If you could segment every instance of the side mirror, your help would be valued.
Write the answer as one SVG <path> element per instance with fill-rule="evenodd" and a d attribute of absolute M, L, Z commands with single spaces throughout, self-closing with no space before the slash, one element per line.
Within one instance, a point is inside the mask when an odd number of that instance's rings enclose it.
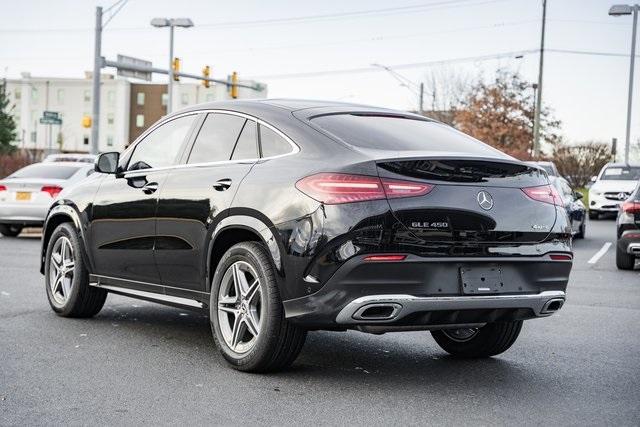
<path fill-rule="evenodd" d="M 118 171 L 118 166 L 120 153 L 116 152 L 107 152 L 99 155 L 95 162 L 94 167 L 95 171 L 97 172 L 109 174 L 116 174 Z"/>
<path fill-rule="evenodd" d="M 592 176 L 590 180 L 590 182 L 595 183 L 597 180 L 597 176 Z"/>
<path fill-rule="evenodd" d="M 580 192 L 576 191 L 574 193 L 574 197 L 578 200 L 583 199 L 584 195 Z"/>

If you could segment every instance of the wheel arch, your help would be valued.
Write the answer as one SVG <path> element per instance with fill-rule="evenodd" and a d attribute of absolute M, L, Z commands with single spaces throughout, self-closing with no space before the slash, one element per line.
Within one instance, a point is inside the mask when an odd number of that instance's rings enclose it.
<path fill-rule="evenodd" d="M 207 279 L 206 288 L 207 292 L 210 291 L 211 282 L 219 262 L 226 251 L 235 244 L 246 241 L 256 241 L 265 245 L 269 252 L 273 263 L 277 271 L 282 271 L 282 261 L 281 252 L 274 235 L 271 229 L 263 222 L 259 219 L 251 216 L 243 215 L 233 215 L 222 220 L 215 229 L 210 240 L 209 247 L 207 253 L 206 278 Z"/>
<path fill-rule="evenodd" d="M 79 239 L 83 242 L 80 219 L 78 213 L 69 205 L 60 204 L 53 207 L 47 216 L 42 233 L 42 242 L 40 262 L 40 270 L 41 274 L 44 274 L 45 259 L 48 245 L 53 232 L 61 223 L 72 223 L 78 234 Z M 85 260 L 85 264 L 88 265 L 85 252 L 82 255 Z"/>

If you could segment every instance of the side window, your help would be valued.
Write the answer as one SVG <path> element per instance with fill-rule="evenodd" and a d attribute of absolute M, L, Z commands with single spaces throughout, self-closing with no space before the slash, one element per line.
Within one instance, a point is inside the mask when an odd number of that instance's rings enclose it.
<path fill-rule="evenodd" d="M 285 139 L 269 128 L 264 126 L 259 126 L 260 130 L 260 140 L 262 151 L 262 157 L 269 157 L 286 154 L 292 151 L 291 146 Z"/>
<path fill-rule="evenodd" d="M 133 170 L 171 166 L 175 163 L 179 151 L 197 115 L 188 115 L 172 120 L 162 125 L 153 131 L 137 144 L 129 162 L 128 170 Z"/>
<path fill-rule="evenodd" d="M 232 154 L 231 158 L 232 160 L 251 159 L 259 158 L 257 144 L 257 124 L 251 120 L 247 120 L 243 128 Z"/>
<path fill-rule="evenodd" d="M 230 158 L 246 119 L 234 115 L 218 113 L 209 113 L 206 118 L 197 136 L 190 154 L 187 163 L 191 164 L 196 163 L 204 163 L 229 160 Z"/>

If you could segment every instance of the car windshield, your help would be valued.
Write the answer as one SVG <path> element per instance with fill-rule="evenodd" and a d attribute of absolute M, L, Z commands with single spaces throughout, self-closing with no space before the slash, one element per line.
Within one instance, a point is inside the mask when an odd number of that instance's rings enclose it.
<path fill-rule="evenodd" d="M 601 177 L 601 180 L 636 180 L 640 179 L 640 167 L 632 167 L 626 166 L 624 167 L 609 167 L 605 169 Z"/>
<path fill-rule="evenodd" d="M 47 164 L 34 164 L 36 165 L 31 165 L 17 171 L 7 178 L 38 178 L 61 179 L 68 179 L 78 171 L 82 166 L 66 166 Z"/>

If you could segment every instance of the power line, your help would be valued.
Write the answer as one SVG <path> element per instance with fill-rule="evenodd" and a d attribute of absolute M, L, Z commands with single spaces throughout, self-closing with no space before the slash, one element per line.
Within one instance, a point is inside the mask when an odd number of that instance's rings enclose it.
<path fill-rule="evenodd" d="M 225 21 L 214 23 L 199 24 L 193 29 L 204 28 L 218 28 L 222 29 L 237 28 L 243 28 L 249 26 L 293 24 L 306 22 L 336 20 L 374 16 L 381 16 L 393 14 L 420 13 L 436 9 L 446 9 L 467 6 L 473 6 L 506 1 L 511 0 L 443 0 L 424 4 L 377 9 L 371 9 L 347 12 L 290 17 L 255 20 L 239 21 Z M 64 29 L 66 28 L 30 29 L 15 28 L 0 30 L 0 34 L 5 33 L 31 33 L 54 32 L 81 32 L 92 31 L 92 28 L 78 28 Z M 112 28 L 108 31 L 129 31 L 148 30 L 151 28 L 145 27 Z"/>
<path fill-rule="evenodd" d="M 537 53 L 538 49 L 532 49 L 528 50 L 514 51 L 488 55 L 464 57 L 443 60 L 419 62 L 393 65 L 387 66 L 392 69 L 405 69 L 426 67 L 454 63 L 481 61 L 491 60 L 511 57 L 513 58 Z M 321 76 L 347 74 L 353 74 L 371 72 L 378 72 L 382 71 L 380 68 L 372 66 L 365 67 L 306 72 L 279 74 L 250 76 L 249 79 L 262 79 L 266 80 L 273 79 L 296 78 L 318 77 Z"/>

